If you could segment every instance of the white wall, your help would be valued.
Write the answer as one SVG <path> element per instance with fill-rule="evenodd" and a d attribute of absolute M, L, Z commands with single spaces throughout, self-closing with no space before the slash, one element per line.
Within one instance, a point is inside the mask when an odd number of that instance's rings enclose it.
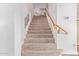
<path fill-rule="evenodd" d="M 25 21 L 24 23 L 25 17 L 28 15 L 26 14 L 31 14 L 31 12 L 33 9 L 33 8 L 32 4 L 29 4 L 25 3 L 27 4 L 23 3 L 24 4 L 20 3 L 15 4 L 17 3 L 13 4 L 13 3 L 10 4 L 6 3 L 2 3 L 1 5 L 0 3 L 0 55 L 21 55 L 21 44 L 23 41 L 26 33 L 25 32 L 24 25 L 25 27 Z"/>
<path fill-rule="evenodd" d="M 77 30 L 76 26 L 77 28 L 76 22 L 77 18 L 76 20 L 77 16 L 76 13 L 77 15 L 77 9 L 76 11 L 77 7 L 76 9 L 77 5 L 75 4 L 66 4 L 68 3 L 64 4 L 66 3 L 62 4 L 64 3 L 60 3 L 58 4 L 48 4 L 48 10 L 50 15 L 56 24 L 56 21 L 59 26 L 60 26 L 68 32 L 68 35 L 65 35 L 63 32 L 59 34 L 57 34 L 56 30 L 54 30 L 52 26 L 53 26 L 51 21 L 49 19 L 51 18 L 47 17 L 48 19 L 49 24 L 51 28 L 53 34 L 56 42 L 57 44 L 57 48 L 59 49 L 63 49 L 63 52 L 61 53 L 66 54 L 77 54 L 77 47 L 73 45 L 75 44 L 76 46 L 77 42 Z"/>
<path fill-rule="evenodd" d="M 77 5 L 75 4 L 57 4 L 57 22 L 61 27 L 62 25 L 62 29 L 63 27 L 68 33 L 68 35 L 62 34 L 57 34 L 57 47 L 59 48 L 63 48 L 63 53 L 67 54 L 65 53 L 70 54 L 77 54 L 77 47 L 75 46 L 72 45 L 75 44 L 76 46 L 77 42 L 77 31 L 76 33 L 77 29 L 76 26 L 77 28 L 76 22 L 77 18 L 76 20 L 77 16 L 76 13 L 77 15 L 77 9 L 76 11 L 77 7 L 76 9 Z M 67 18 L 68 18 L 68 19 L 67 20 Z"/>
<path fill-rule="evenodd" d="M 21 53 L 21 44 L 24 38 L 25 34 L 24 31 L 25 33 L 24 26 L 24 20 L 28 13 L 32 10 L 33 10 L 33 4 L 0 4 L 0 55 L 20 55 Z M 72 45 L 75 44 L 75 46 L 77 42 L 76 35 L 76 4 L 57 4 L 57 18 L 56 16 L 58 24 L 62 26 L 62 27 L 68 31 L 68 35 L 58 34 L 57 35 L 57 48 L 62 49 L 60 48 L 64 49 L 63 53 L 68 54 L 73 53 L 71 54 L 76 54 L 77 52 L 76 53 L 76 48 L 77 47 Z M 51 6 L 53 5 L 50 5 L 51 9 L 49 11 L 52 16 L 55 10 L 52 12 L 53 7 Z M 67 17 L 69 17 L 69 19 L 64 19 Z"/>
<path fill-rule="evenodd" d="M 15 21 L 15 55 L 19 56 L 18 55 L 20 56 L 21 54 L 21 47 L 23 46 L 21 46 L 23 41 L 25 37 L 25 33 L 26 35 L 24 27 L 25 25 L 25 21 L 24 23 L 25 18 L 33 9 L 33 5 L 31 4 L 14 4 L 16 5 L 15 9 L 15 13 L 14 17 Z"/>
<path fill-rule="evenodd" d="M 77 5 L 77 21 L 78 19 L 77 24 L 77 42 L 79 46 L 79 2 Z"/>
<path fill-rule="evenodd" d="M 13 4 L 8 4 L 4 3 L 6 4 L 2 3 L 2 5 L 0 2 L 0 55 L 14 55 L 14 25 L 13 18 L 14 12 L 14 8 Z"/>
<path fill-rule="evenodd" d="M 56 24 L 57 20 L 57 4 L 55 3 L 49 3 L 48 6 L 48 10 L 51 17 L 52 15 L 52 18 Z"/>
<path fill-rule="evenodd" d="M 79 8 L 79 3 L 77 3 L 77 16 L 79 20 L 79 10 L 78 12 Z"/>

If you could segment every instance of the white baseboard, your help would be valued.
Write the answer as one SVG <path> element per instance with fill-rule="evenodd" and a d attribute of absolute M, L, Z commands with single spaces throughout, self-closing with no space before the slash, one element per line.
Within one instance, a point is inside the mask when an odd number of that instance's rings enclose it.
<path fill-rule="evenodd" d="M 9 52 L 4 50 L 2 51 L 0 51 L 0 56 L 8 56 L 9 54 Z"/>
<path fill-rule="evenodd" d="M 62 54 L 69 54 L 74 55 L 78 55 L 78 52 L 76 51 L 64 51 L 60 54 L 64 55 Z"/>

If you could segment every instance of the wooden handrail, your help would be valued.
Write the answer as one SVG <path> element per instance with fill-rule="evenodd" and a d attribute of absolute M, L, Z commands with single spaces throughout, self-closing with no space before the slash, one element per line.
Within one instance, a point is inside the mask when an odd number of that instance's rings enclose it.
<path fill-rule="evenodd" d="M 67 31 L 60 27 L 59 25 L 55 24 L 48 12 L 47 9 L 45 9 L 47 13 L 47 14 L 50 18 L 53 24 L 54 28 L 59 28 L 58 30 L 58 34 L 59 33 L 61 29 L 64 33 L 65 31 L 65 34 L 68 34 Z"/>
<path fill-rule="evenodd" d="M 60 29 L 66 33 L 64 34 L 68 34 L 67 31 L 62 28 L 56 24 L 54 25 L 56 26 Z"/>
<path fill-rule="evenodd" d="M 47 13 L 50 18 L 51 19 L 52 19 L 49 14 L 47 10 L 46 11 Z M 53 20 L 51 20 L 53 24 L 54 25 L 55 25 Z"/>

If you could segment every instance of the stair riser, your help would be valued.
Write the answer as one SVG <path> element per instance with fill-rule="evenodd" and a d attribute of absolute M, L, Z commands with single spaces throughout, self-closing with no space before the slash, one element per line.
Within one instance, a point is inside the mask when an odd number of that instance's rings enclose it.
<path fill-rule="evenodd" d="M 45 53 L 57 53 L 60 52 L 60 50 L 48 50 L 48 51 L 46 51 L 44 50 L 44 51 L 32 51 L 32 50 L 26 50 L 25 52 L 27 52 L 27 53 L 38 53 L 38 54 L 41 53 L 41 54 L 45 54 Z M 24 52 L 24 51 L 23 52 Z"/>
<path fill-rule="evenodd" d="M 38 20 L 32 20 L 32 22 L 45 22 L 43 21 L 47 22 L 45 18 L 45 20 L 36 19 Z"/>
<path fill-rule="evenodd" d="M 49 47 L 43 48 L 37 47 L 39 48 L 35 47 L 30 47 L 32 48 L 28 47 L 24 47 L 26 46 L 22 47 L 22 49 L 26 51 L 27 50 L 34 51 L 38 51 L 36 52 L 41 51 L 52 51 L 50 50 L 55 51 L 56 49 L 56 47 L 47 49 L 45 49 Z"/>
<path fill-rule="evenodd" d="M 24 41 L 24 43 L 55 43 L 53 41 L 49 42 L 51 41 Z"/>
<path fill-rule="evenodd" d="M 32 31 L 43 31 L 43 33 L 45 29 L 45 31 L 50 31 L 52 33 L 49 29 L 51 28 L 42 28 L 44 29 L 39 28 L 30 28 L 27 30 Z"/>
<path fill-rule="evenodd" d="M 29 28 L 29 30 L 50 30 L 50 28 Z"/>
<path fill-rule="evenodd" d="M 44 21 L 32 21 L 31 24 L 33 23 L 37 23 L 41 24 L 41 23 L 49 25 L 48 24 L 48 22 Z"/>
<path fill-rule="evenodd" d="M 32 24 L 47 24 L 48 26 L 48 22 L 44 21 L 32 21 L 31 25 Z"/>
<path fill-rule="evenodd" d="M 45 31 L 47 30 L 43 31 L 45 30 L 29 30 L 28 33 L 41 33 L 39 32 L 46 33 L 53 33 L 49 30 Z"/>
<path fill-rule="evenodd" d="M 51 28 L 47 26 L 45 26 L 47 27 L 43 26 L 30 26 L 30 28 Z"/>
<path fill-rule="evenodd" d="M 47 25 L 30 25 L 30 27 L 50 27 Z"/>
<path fill-rule="evenodd" d="M 60 56 L 60 52 L 58 53 L 46 53 L 48 54 L 44 53 L 26 53 L 28 54 L 24 53 L 21 53 L 21 56 Z"/>
<path fill-rule="evenodd" d="M 30 23 L 32 24 L 41 25 L 41 24 L 48 25 L 47 23 Z"/>
<path fill-rule="evenodd" d="M 27 31 L 31 32 L 29 31 L 35 31 L 33 32 L 38 31 L 48 32 L 52 32 L 52 31 L 48 29 L 44 30 L 46 29 L 40 29 L 34 30 L 30 29 Z"/>
<path fill-rule="evenodd" d="M 28 32 L 28 34 L 37 34 L 35 35 L 42 34 L 50 34 L 50 32 Z"/>
<path fill-rule="evenodd" d="M 44 26 L 45 27 L 41 26 L 31 26 L 29 27 L 36 28 L 51 28 L 47 26 L 46 27 Z"/>
<path fill-rule="evenodd" d="M 25 38 L 25 40 L 53 40 L 53 38 L 40 38 L 42 39 L 38 38 Z"/>
<path fill-rule="evenodd" d="M 23 41 L 25 42 L 23 43 L 54 43 L 54 40 L 52 39 L 46 39 L 48 40 L 44 39 L 27 39 Z"/>
<path fill-rule="evenodd" d="M 25 50 L 37 51 L 47 51 L 56 50 L 56 46 L 54 45 L 55 46 L 51 45 L 39 45 L 41 44 L 37 45 L 26 45 L 26 44 L 22 46 L 23 50 L 27 51 Z"/>
<path fill-rule="evenodd" d="M 45 23 L 41 24 L 34 23 L 29 25 L 40 25 L 43 26 L 41 25 L 48 26 L 48 24 L 43 24 Z"/>
<path fill-rule="evenodd" d="M 51 35 L 27 35 L 27 39 L 28 37 L 31 38 L 53 38 L 53 36 Z"/>
<path fill-rule="evenodd" d="M 60 51 L 55 50 L 49 51 L 31 51 L 27 50 L 29 51 L 23 51 L 22 55 L 24 56 L 28 56 L 26 55 L 31 56 L 56 56 L 60 55 Z"/>
<path fill-rule="evenodd" d="M 32 27 L 33 28 L 51 28 L 47 25 L 43 25 L 45 26 L 42 25 L 39 25 L 39 27 L 38 24 L 36 24 L 37 26 L 31 26 L 28 28 Z"/>
<path fill-rule="evenodd" d="M 48 27 L 29 27 L 29 29 L 51 29 Z"/>

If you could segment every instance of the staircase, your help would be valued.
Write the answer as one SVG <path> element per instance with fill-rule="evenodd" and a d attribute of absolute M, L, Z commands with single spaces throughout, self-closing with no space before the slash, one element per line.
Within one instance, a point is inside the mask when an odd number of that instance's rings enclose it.
<path fill-rule="evenodd" d="M 50 28 L 47 21 L 46 16 L 34 16 L 30 26 L 28 32 L 26 36 L 26 40 L 25 38 L 24 43 L 22 46 L 22 48 L 21 55 L 24 56 L 55 56 L 60 55 L 61 50 L 59 49 L 57 49 L 53 36 Z"/>

